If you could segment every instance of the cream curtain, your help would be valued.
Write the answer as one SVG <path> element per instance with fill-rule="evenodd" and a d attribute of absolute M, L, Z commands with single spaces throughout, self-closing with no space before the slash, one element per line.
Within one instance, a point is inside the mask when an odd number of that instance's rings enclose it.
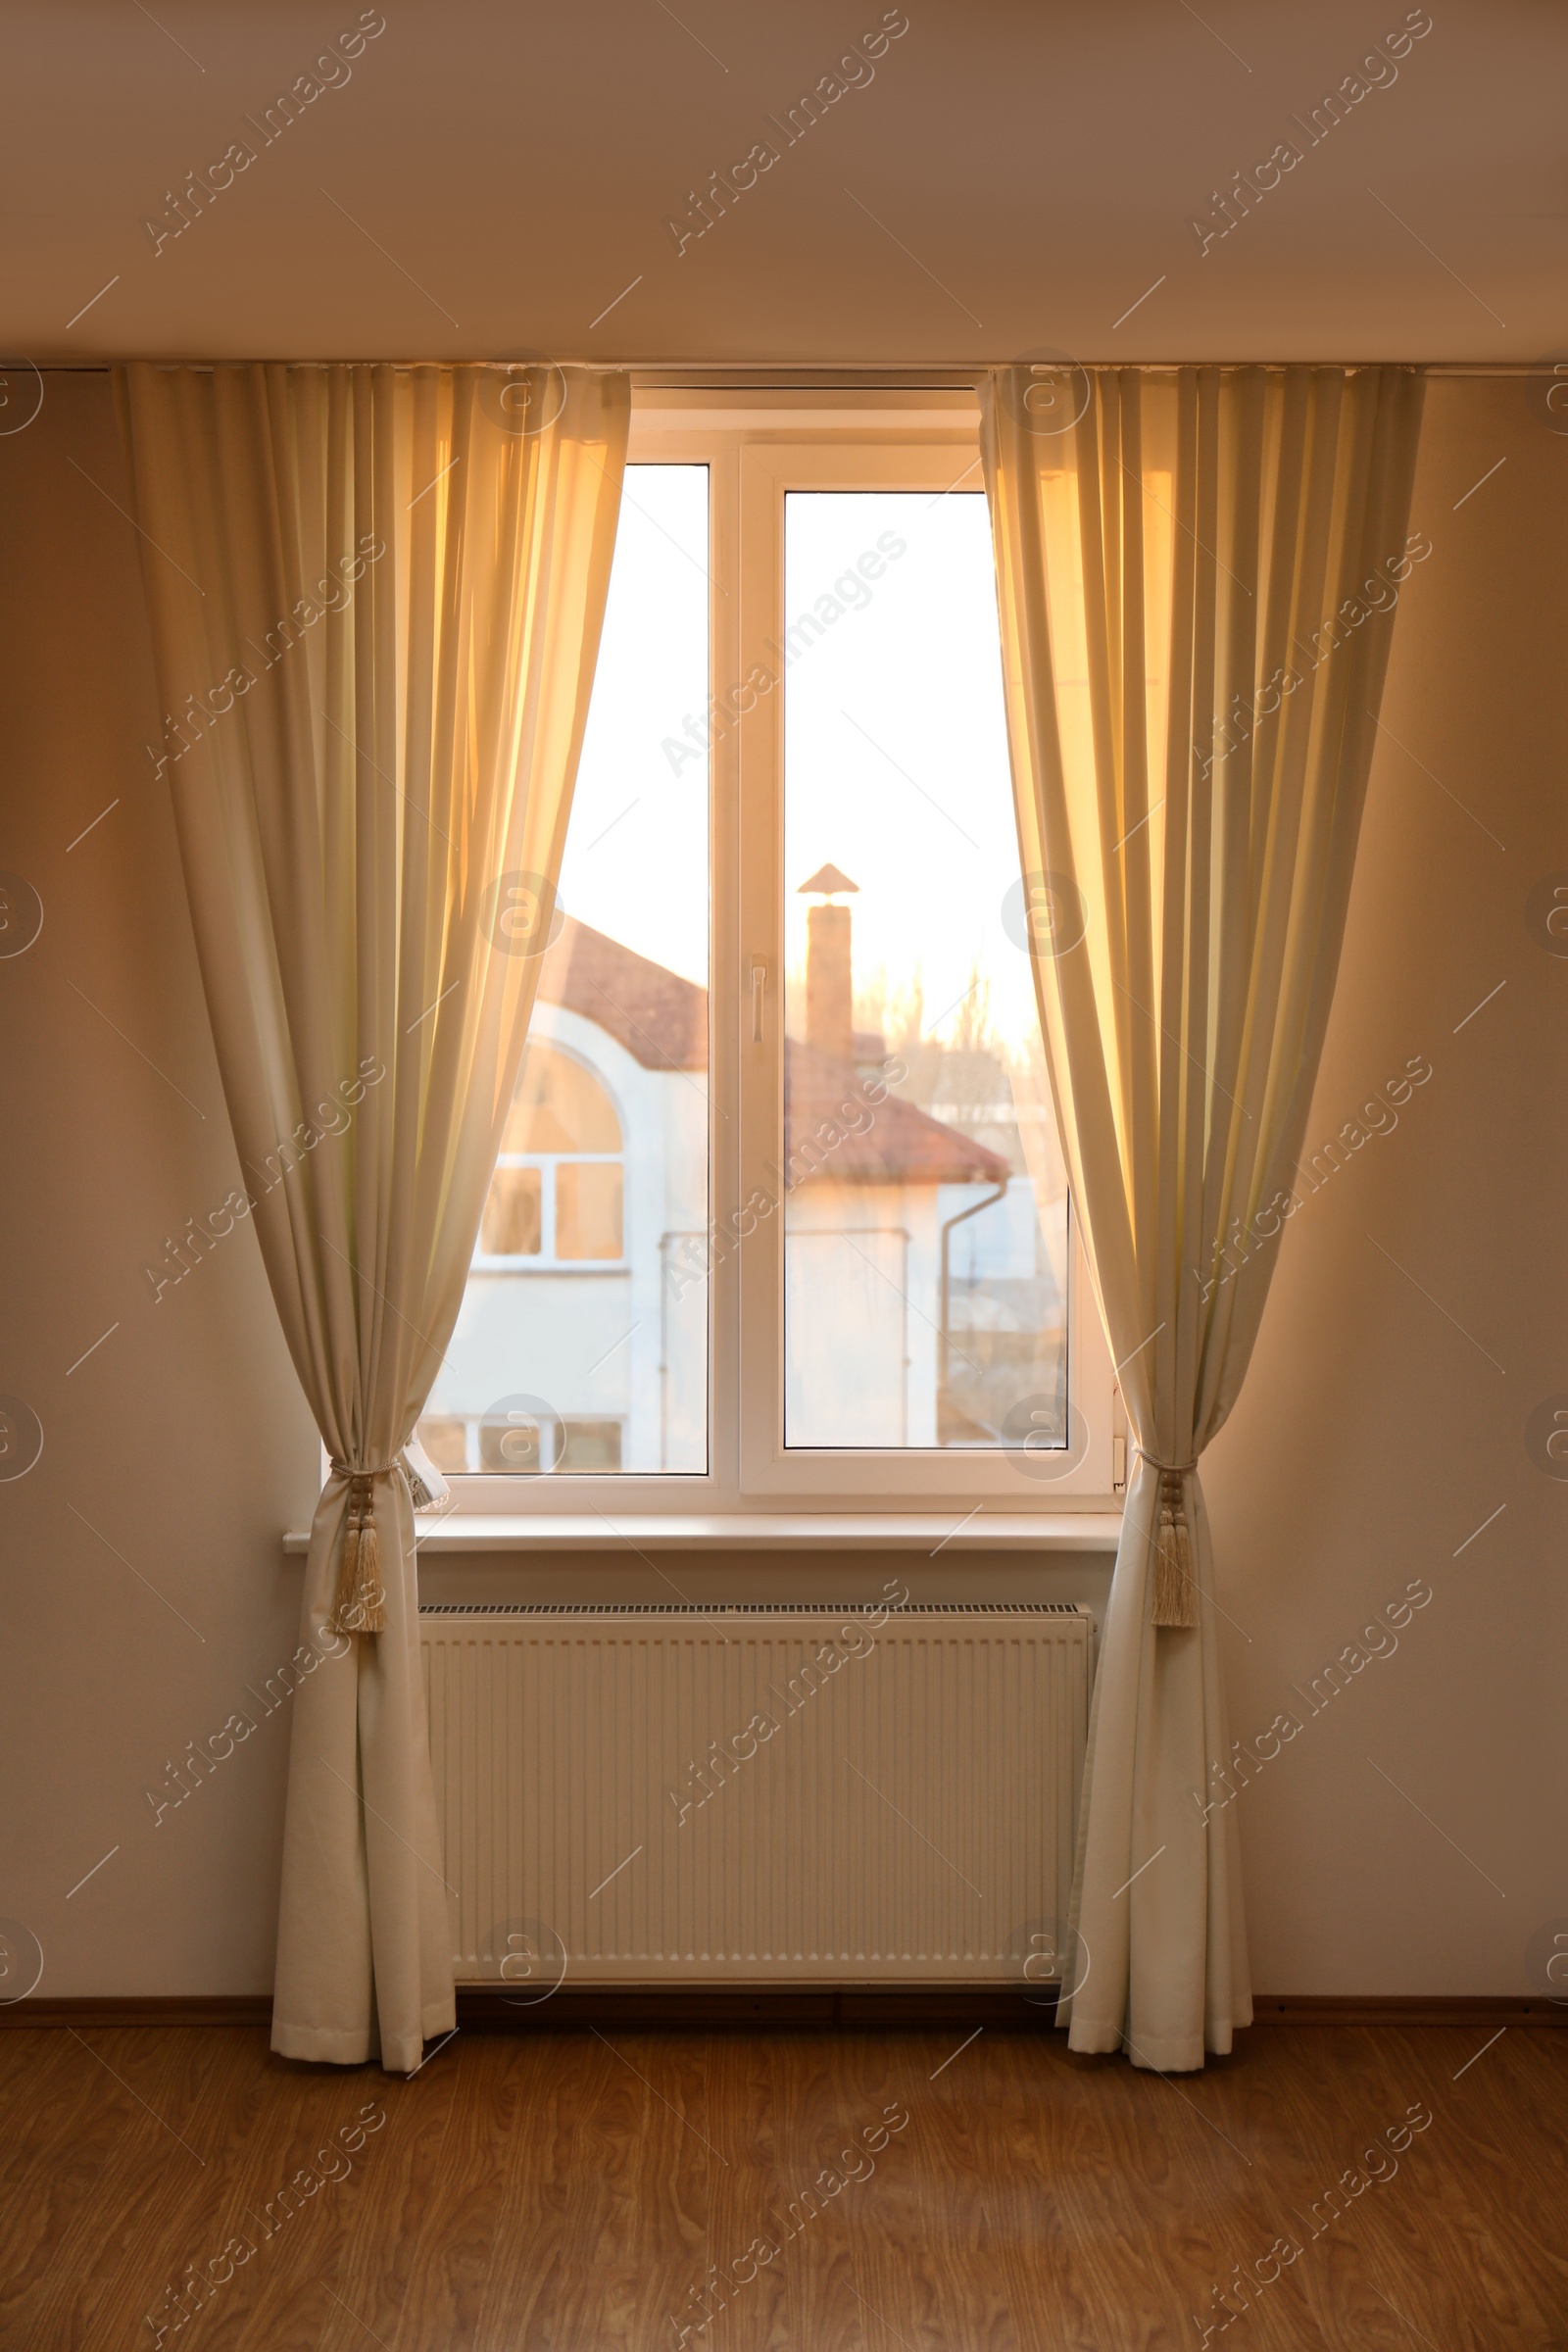
<path fill-rule="evenodd" d="M 1074 1200 L 1136 1446 L 1092 1712 L 1073 1910 L 1071 2045 L 1167 2071 L 1197 2068 L 1251 2016 L 1234 1807 L 1214 1799 L 1209 1770 L 1229 1758 L 1208 1532 L 1195 1464 L 1233 1408 L 1250 1354 L 1285 1221 L 1333 991 L 1395 604 L 1426 542 L 1407 531 L 1422 385 L 1406 368 L 1181 368 L 1165 372 L 1001 369 L 983 393 L 983 453 L 995 546 L 1017 820 L 1041 1022 Z"/>
<path fill-rule="evenodd" d="M 401 1458 L 456 1319 L 547 939 L 612 559 L 629 408 L 625 378 L 580 370 L 372 366 L 135 367 L 120 371 L 165 726 L 156 760 L 169 776 L 206 996 L 244 1182 L 227 1210 L 253 1219 L 292 1357 L 333 1464 L 316 1513 L 306 1573 L 290 1763 L 272 2046 L 287 2056 L 411 2070 L 454 2018 L 451 1932 L 433 1799 L 418 1644 L 412 1483 Z"/>

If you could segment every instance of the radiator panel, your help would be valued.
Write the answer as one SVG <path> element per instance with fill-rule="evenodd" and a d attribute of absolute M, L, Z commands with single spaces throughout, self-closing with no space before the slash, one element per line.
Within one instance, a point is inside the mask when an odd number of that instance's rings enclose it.
<path fill-rule="evenodd" d="M 501 1984 L 529 1998 L 566 1974 L 582 1983 L 887 1983 L 1018 1981 L 1032 1953 L 1060 1948 L 1068 1910 L 1094 1632 L 1089 1612 L 1060 1606 L 904 1607 L 877 1620 L 858 1607 L 447 1607 L 420 1612 L 434 1772 L 460 1983 Z"/>

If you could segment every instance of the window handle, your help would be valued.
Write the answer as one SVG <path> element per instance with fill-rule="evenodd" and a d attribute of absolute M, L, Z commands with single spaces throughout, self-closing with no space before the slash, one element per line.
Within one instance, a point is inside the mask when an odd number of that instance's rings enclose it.
<path fill-rule="evenodd" d="M 763 1009 L 767 972 L 766 959 L 754 956 L 751 962 L 752 1023 L 752 1040 L 756 1045 L 763 1041 Z"/>

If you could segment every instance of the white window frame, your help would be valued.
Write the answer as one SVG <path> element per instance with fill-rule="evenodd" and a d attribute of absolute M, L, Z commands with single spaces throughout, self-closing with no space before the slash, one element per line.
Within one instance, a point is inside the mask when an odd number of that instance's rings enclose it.
<path fill-rule="evenodd" d="M 857 1520 L 888 1542 L 888 1522 L 975 1517 L 1020 1530 L 1070 1514 L 1120 1512 L 1124 1433 L 1112 1369 L 1074 1220 L 1067 1309 L 1070 1396 L 1086 1438 L 1080 1458 L 1055 1479 L 1028 1479 L 1001 1452 L 962 1448 L 821 1452 L 783 1446 L 783 1220 L 781 1204 L 738 1247 L 715 1255 L 710 1278 L 709 1472 L 454 1476 L 447 1516 L 482 1520 L 501 1542 L 504 1524 L 551 1521 L 551 1540 L 614 1543 L 613 1526 L 668 1520 L 686 1542 L 719 1541 L 713 1530 L 817 1522 L 852 1544 Z M 705 464 L 710 479 L 710 693 L 724 702 L 759 663 L 775 670 L 784 620 L 783 514 L 789 490 L 978 490 L 978 407 L 972 391 L 715 390 L 636 388 L 628 463 Z M 760 1187 L 777 1186 L 764 1164 L 779 1157 L 782 1071 L 784 681 L 719 732 L 710 752 L 710 1226 L 727 1223 Z M 557 1262 L 475 1259 L 475 1270 L 563 1272 Z"/>

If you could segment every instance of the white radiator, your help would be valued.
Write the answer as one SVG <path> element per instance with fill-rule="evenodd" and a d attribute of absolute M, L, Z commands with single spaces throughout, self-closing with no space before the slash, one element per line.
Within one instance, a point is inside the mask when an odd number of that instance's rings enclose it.
<path fill-rule="evenodd" d="M 543 1997 L 559 1983 L 979 1983 L 1047 1975 L 1040 1954 L 1063 1948 L 1089 1700 L 1093 1625 L 1089 1611 L 1061 1605 L 843 1606 L 442 1605 L 420 1611 L 433 1764 L 460 1982 L 509 1985 L 519 1998 Z"/>

